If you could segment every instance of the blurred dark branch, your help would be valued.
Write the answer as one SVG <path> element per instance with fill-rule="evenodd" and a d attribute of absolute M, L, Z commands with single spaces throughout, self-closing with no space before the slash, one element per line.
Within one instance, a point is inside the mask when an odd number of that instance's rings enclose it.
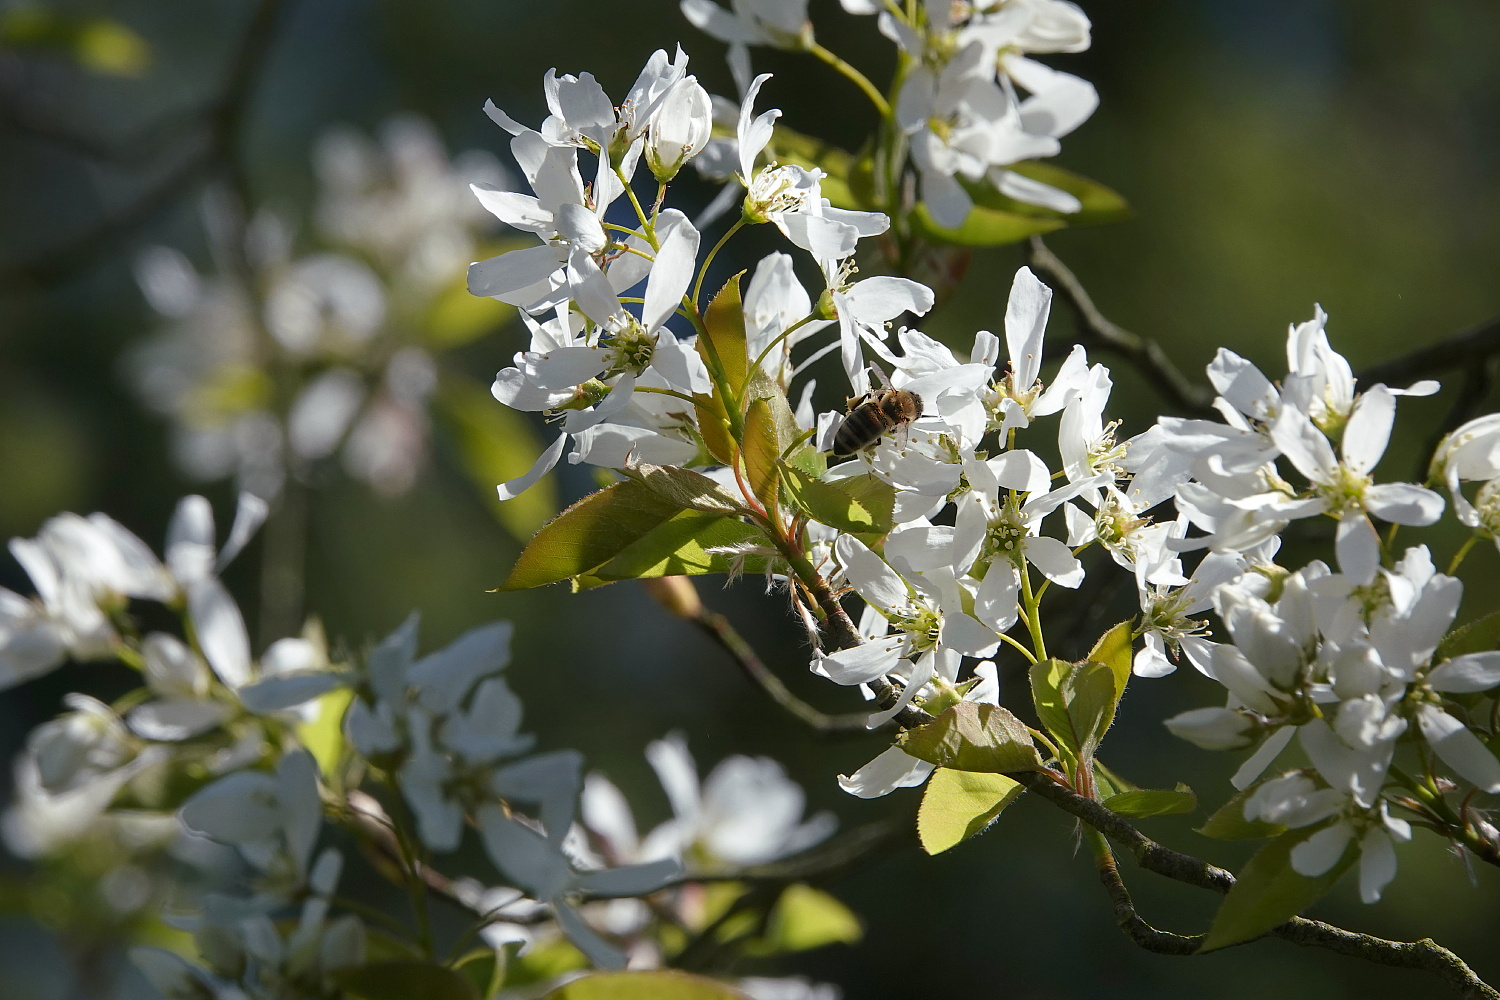
<path fill-rule="evenodd" d="M 1365 369 L 1357 374 L 1358 381 L 1362 384 L 1384 383 L 1402 388 L 1414 381 L 1457 368 L 1472 370 L 1500 353 L 1500 317 L 1496 317 L 1435 343 Z"/>
<path fill-rule="evenodd" d="M 1154 388 L 1184 412 L 1211 416 L 1213 391 L 1187 377 L 1166 354 L 1159 344 L 1122 328 L 1103 315 L 1076 276 L 1045 244 L 1040 236 L 1031 236 L 1024 254 L 1031 269 L 1068 302 L 1076 318 L 1080 341 L 1089 347 L 1110 353 L 1127 361 L 1145 377 Z"/>
<path fill-rule="evenodd" d="M 0 94 L 0 123 L 6 131 L 48 144 L 75 156 L 121 167 L 135 167 L 162 155 L 168 147 L 189 132 L 201 131 L 211 116 L 212 107 L 171 114 L 127 137 L 111 139 L 100 138 L 62 125 L 23 107 L 21 99 L 13 93 Z"/>
<path fill-rule="evenodd" d="M 758 686 L 782 708 L 816 731 L 823 733 L 863 733 L 869 731 L 866 724 L 870 713 L 860 712 L 831 715 L 818 710 L 793 694 L 780 679 L 765 666 L 753 649 L 733 627 L 724 616 L 704 609 L 693 621 L 731 656 L 750 680 Z"/>
<path fill-rule="evenodd" d="M 107 212 L 94 225 L 65 244 L 26 261 L 0 268 L 0 293 L 59 282 L 112 252 L 118 245 L 217 169 L 227 171 L 238 193 L 243 197 L 245 186 L 237 155 L 242 123 L 276 32 L 283 0 L 259 0 L 234 55 L 219 96 L 201 112 L 206 131 L 197 148 L 122 207 Z"/>

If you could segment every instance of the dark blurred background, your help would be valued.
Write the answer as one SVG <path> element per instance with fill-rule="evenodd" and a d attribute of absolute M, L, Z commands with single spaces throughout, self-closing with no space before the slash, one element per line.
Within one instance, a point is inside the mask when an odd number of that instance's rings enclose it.
<path fill-rule="evenodd" d="M 1500 9 L 1490 0 L 1195 0 L 1085 5 L 1095 24 L 1092 51 L 1047 60 L 1096 83 L 1103 106 L 1065 145 L 1058 162 L 1118 189 L 1135 209 L 1131 222 L 1048 237 L 1114 321 L 1160 340 L 1183 367 L 1197 373 L 1221 343 L 1281 374 L 1285 329 L 1324 305 L 1333 342 L 1359 368 L 1500 313 Z M 190 489 L 169 463 L 162 422 L 140 407 L 119 376 L 120 353 L 158 324 L 131 277 L 134 255 L 145 243 L 166 243 L 204 260 L 196 174 L 126 224 L 112 224 L 174 166 L 172 159 L 108 163 L 13 124 L 18 111 L 67 133 L 118 143 L 221 92 L 253 5 L 221 0 L 103 1 L 59 8 L 118 20 L 150 44 L 150 66 L 134 78 L 91 73 L 62 58 L 0 50 L 0 305 L 0 537 L 31 534 L 53 512 L 106 510 L 156 546 L 176 498 Z M 836 810 L 844 826 L 916 810 L 915 792 L 867 803 L 842 795 L 832 779 L 874 756 L 884 738 L 817 739 L 780 713 L 687 625 L 667 617 L 635 585 L 494 595 L 520 548 L 456 464 L 440 432 L 433 460 L 413 491 L 393 500 L 334 476 L 312 496 L 307 606 L 354 647 L 391 630 L 413 607 L 423 613 L 424 649 L 497 616 L 518 622 L 518 652 L 510 674 L 544 747 L 576 746 L 628 791 L 643 824 L 665 817 L 666 804 L 640 751 L 673 728 L 686 733 L 703 771 L 730 752 L 773 755 L 807 788 L 811 806 Z M 1435 979 L 1268 941 L 1193 960 L 1146 955 L 1123 939 L 1066 819 L 1022 799 L 988 835 L 933 860 L 907 851 L 833 887 L 867 920 L 865 942 L 794 957 L 785 969 L 840 984 L 850 1000 L 890 998 L 1444 997 Z M 540 79 L 547 68 L 594 72 L 612 95 L 622 95 L 652 49 L 681 41 L 710 91 L 733 93 L 720 45 L 694 33 L 670 1 L 288 0 L 237 127 L 244 186 L 255 202 L 304 218 L 313 192 L 310 145 L 333 122 L 373 129 L 392 112 L 420 112 L 438 125 L 451 151 L 486 148 L 508 159 L 505 137 L 480 111 L 487 96 L 530 125 L 545 116 Z M 1346 883 L 1313 912 L 1352 928 L 1404 939 L 1431 936 L 1460 952 L 1491 982 L 1500 977 L 1500 877 L 1465 865 L 1420 831 L 1383 903 L 1365 907 Z M 1227 798 L 1234 761 L 1171 739 L 1158 720 L 1222 695 L 1187 669 L 1166 680 L 1134 682 L 1105 757 L 1116 770 L 1150 788 L 1186 780 L 1210 810 Z M 794 127 L 854 148 L 874 121 L 855 89 L 813 60 L 756 49 L 755 66 L 777 74 L 762 96 Z M 786 604 L 748 580 L 726 592 L 705 580 L 706 601 L 732 617 L 794 688 L 827 710 L 851 710 L 847 691 L 812 682 Z M 0 924 L 0 998 L 39 1000 L 87 995 L 55 937 L 17 915 Z M 77 665 L 0 696 L 0 755 L 7 760 L 71 689 L 116 694 L 131 683 L 123 667 Z M 975 328 L 999 325 L 1017 250 L 978 253 L 963 291 L 924 328 L 966 350 Z M 832 0 L 812 2 L 819 40 L 884 81 L 893 57 L 871 20 L 846 16 Z M 1184 933 L 1206 927 L 1215 898 L 1126 868 L 1145 917 Z M 1442 398 L 1403 403 L 1403 428 L 1382 472 L 1410 476 L 1421 441 L 1449 404 Z M 1143 821 L 1153 837 L 1233 868 L 1250 850 L 1196 835 L 1198 816 Z M 515 323 L 443 361 L 485 380 L 524 342 Z M 1113 413 L 1136 432 L 1161 408 L 1150 384 L 1119 366 Z M 1102 627 L 1128 613 L 1129 594 L 1101 593 L 1068 653 L 1081 653 Z M 1496 559 L 1488 550 L 1473 557 L 1466 616 L 1492 609 Z M 258 568 L 255 548 L 228 575 L 253 620 Z M 737 270 L 776 245 L 758 235 L 730 247 Z M 590 490 L 588 478 L 565 465 L 557 489 L 565 502 Z M 0 558 L 0 584 L 31 592 L 9 556 Z M 1005 699 L 1025 700 L 1016 664 L 1007 665 Z M 713 192 L 692 180 L 680 196 L 702 205 Z M 221 483 L 206 491 L 227 514 L 232 491 Z M 1430 537 L 1443 559 L 1454 540 L 1438 532 Z M 1066 337 L 1069 318 L 1059 309 L 1052 329 Z"/>

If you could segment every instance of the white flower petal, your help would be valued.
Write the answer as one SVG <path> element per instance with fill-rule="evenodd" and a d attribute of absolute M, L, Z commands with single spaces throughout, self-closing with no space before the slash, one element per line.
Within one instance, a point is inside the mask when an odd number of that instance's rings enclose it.
<path fill-rule="evenodd" d="M 1290 854 L 1291 865 L 1296 872 L 1307 877 L 1317 877 L 1327 873 L 1339 862 L 1353 837 L 1353 828 L 1346 823 L 1339 822 L 1315 833 L 1306 840 L 1294 846 Z"/>
<path fill-rule="evenodd" d="M 841 788 L 847 793 L 866 799 L 884 796 L 899 788 L 912 787 L 922 784 L 934 769 L 934 765 L 911 757 L 897 747 L 891 747 L 883 752 L 852 775 L 840 775 L 838 780 Z"/>
<path fill-rule="evenodd" d="M 1434 705 L 1424 704 L 1418 708 L 1418 721 L 1424 737 L 1440 759 L 1462 778 L 1489 793 L 1500 793 L 1500 762 L 1478 737 L 1461 722 Z"/>
<path fill-rule="evenodd" d="M 1442 664 L 1430 671 L 1427 678 L 1429 683 L 1435 690 L 1452 693 L 1473 693 L 1491 690 L 1500 685 L 1500 651 L 1488 651 L 1462 655 Z"/>

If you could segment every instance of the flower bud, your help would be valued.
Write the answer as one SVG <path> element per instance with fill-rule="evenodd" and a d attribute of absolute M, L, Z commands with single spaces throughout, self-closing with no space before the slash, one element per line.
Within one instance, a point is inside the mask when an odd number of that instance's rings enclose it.
<path fill-rule="evenodd" d="M 1242 749 L 1252 745 L 1260 726 L 1258 721 L 1249 714 L 1225 708 L 1202 708 L 1187 711 L 1164 721 L 1164 725 L 1175 735 L 1204 749 L 1213 750 L 1229 750 Z"/>
<path fill-rule="evenodd" d="M 706 91 L 692 76 L 675 83 L 653 116 L 645 151 L 648 165 L 659 182 L 668 183 L 686 162 L 704 148 L 712 134 L 712 103 Z"/>
<path fill-rule="evenodd" d="M 642 579 L 641 583 L 650 595 L 672 614 L 680 618 L 691 620 L 696 619 L 702 611 L 702 605 L 694 584 L 689 578 L 681 576 L 666 576 L 666 577 Z"/>

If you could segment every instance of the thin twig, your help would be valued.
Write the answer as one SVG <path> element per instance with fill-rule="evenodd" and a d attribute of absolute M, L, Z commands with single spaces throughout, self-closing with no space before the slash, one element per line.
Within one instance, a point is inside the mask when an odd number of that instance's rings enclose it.
<path fill-rule="evenodd" d="M 1032 236 L 1027 243 L 1027 263 L 1037 275 L 1070 304 L 1076 318 L 1081 340 L 1088 346 L 1115 354 L 1130 362 L 1146 376 L 1154 388 L 1184 411 L 1200 414 L 1211 414 L 1212 390 L 1188 378 L 1168 356 L 1158 343 L 1125 330 L 1104 316 L 1076 276 L 1045 244 L 1040 236 Z"/>
<path fill-rule="evenodd" d="M 730 655 L 745 675 L 783 709 L 816 731 L 823 733 L 867 733 L 868 713 L 860 712 L 831 715 L 816 709 L 790 691 L 781 679 L 768 669 L 753 649 L 724 616 L 704 608 L 692 619 L 705 633 Z"/>
<path fill-rule="evenodd" d="M 1403 387 L 1419 379 L 1454 369 L 1467 368 L 1500 353 L 1500 315 L 1435 343 L 1370 367 L 1358 373 L 1357 378 L 1361 385 L 1383 383 Z"/>

